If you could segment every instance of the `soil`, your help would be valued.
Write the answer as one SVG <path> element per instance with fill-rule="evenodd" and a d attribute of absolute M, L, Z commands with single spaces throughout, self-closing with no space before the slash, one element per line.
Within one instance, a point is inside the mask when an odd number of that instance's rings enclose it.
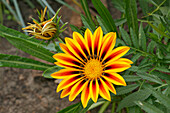
<path fill-rule="evenodd" d="M 55 89 L 56 91 L 57 84 L 55 80 L 47 79 L 42 77 L 42 71 L 33 70 L 27 69 L 21 69 L 15 68 L 4 67 L 0 68 L 0 113 L 54 113 L 70 105 L 80 101 L 80 100 L 79 96 L 75 101 L 71 102 L 70 103 L 67 97 L 62 99 L 60 97 L 60 93 L 56 93 Z M 0 37 L 0 53 L 5 54 L 17 55 L 19 56 L 36 59 L 34 57 L 16 48 L 12 45 L 4 38 Z M 76 13 L 64 6 L 62 6 L 62 9 L 60 14 L 62 14 L 62 20 L 65 22 L 69 22 L 69 24 L 72 24 L 77 26 L 81 26 L 82 24 L 79 14 Z M 32 22 L 31 17 L 37 18 L 37 14 L 35 9 L 30 8 L 24 1 L 18 0 L 19 2 L 19 6 L 22 6 L 21 10 L 25 23 L 30 22 Z M 8 20 L 7 17 L 8 15 L 4 14 L 3 17 L 3 25 L 7 26 L 8 27 L 22 32 L 21 29 L 20 25 L 14 20 Z M 57 10 L 61 5 L 58 4 L 58 3 L 51 0 L 47 0 L 53 8 Z M 69 0 L 64 0 L 67 2 L 71 5 L 78 10 L 82 11 L 81 9 Z M 119 18 L 120 14 L 118 14 L 119 16 L 115 15 L 117 10 L 113 8 L 111 9 L 114 19 L 114 17 Z M 70 28 L 65 32 L 64 32 L 66 36 L 71 36 L 71 30 Z M 39 4 L 35 2 L 36 3 L 33 2 L 36 7 L 36 8 L 41 9 L 40 5 Z M 107 110 L 108 113 L 111 111 Z M 95 112 L 94 110 L 90 112 Z M 102 0 L 105 1 L 106 4 L 106 0 Z"/>

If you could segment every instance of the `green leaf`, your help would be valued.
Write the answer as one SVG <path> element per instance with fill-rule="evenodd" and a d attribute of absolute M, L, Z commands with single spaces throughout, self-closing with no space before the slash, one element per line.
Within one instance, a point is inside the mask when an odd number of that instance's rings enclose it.
<path fill-rule="evenodd" d="M 83 35 L 82 31 L 78 28 L 75 26 L 70 24 L 70 26 L 73 32 L 74 31 L 80 33 L 82 35 Z"/>
<path fill-rule="evenodd" d="M 121 95 L 126 94 L 134 90 L 138 87 L 140 86 L 137 84 L 130 84 L 132 85 L 128 85 L 124 87 L 120 87 L 116 89 L 117 93 L 117 95 Z"/>
<path fill-rule="evenodd" d="M 102 3 L 100 0 L 92 0 L 92 2 L 97 11 L 101 17 L 108 27 L 109 29 L 110 30 L 106 32 L 116 32 L 118 34 L 116 26 L 114 20 L 113 20 L 111 15 L 108 10 Z"/>
<path fill-rule="evenodd" d="M 121 27 L 119 27 L 123 40 L 130 46 L 132 45 L 131 39 L 130 38 L 127 32 Z"/>
<path fill-rule="evenodd" d="M 134 55 L 131 59 L 132 62 L 134 63 L 143 55 L 140 53 L 138 53 Z"/>
<path fill-rule="evenodd" d="M 118 26 L 119 26 L 125 23 L 126 21 L 127 23 L 127 19 L 125 18 L 119 18 L 121 19 L 116 19 L 115 21 L 115 25 Z"/>
<path fill-rule="evenodd" d="M 41 42 L 41 41 L 34 38 L 30 38 L 29 36 L 22 33 L 18 31 L 7 27 L 0 24 L 0 36 L 5 37 L 11 36 L 12 37 L 16 37 L 27 40 L 28 41 L 36 44 L 40 46 L 42 45 L 43 46 L 46 44 Z"/>
<path fill-rule="evenodd" d="M 139 44 L 137 36 L 134 32 L 134 31 L 131 27 L 130 29 L 130 33 L 132 41 L 133 44 L 135 48 L 139 49 Z"/>
<path fill-rule="evenodd" d="M 52 79 L 51 74 L 60 70 L 62 68 L 58 66 L 53 66 L 53 67 L 46 69 L 42 75 L 43 77 Z"/>
<path fill-rule="evenodd" d="M 142 72 L 138 72 L 137 75 L 138 75 L 142 78 L 146 80 L 160 84 L 164 84 L 162 82 L 157 76 L 150 74 Z"/>
<path fill-rule="evenodd" d="M 133 106 L 128 108 L 129 109 L 129 113 L 142 113 L 139 111 L 141 111 L 139 107 L 137 106 Z"/>
<path fill-rule="evenodd" d="M 52 56 L 55 55 L 49 51 L 41 46 L 40 46 L 33 42 L 20 38 L 19 38 L 15 36 L 6 36 L 3 38 L 5 38 L 13 45 L 19 49 L 20 49 L 25 52 L 31 55 L 39 58 L 52 63 L 55 62 L 55 61 Z"/>
<path fill-rule="evenodd" d="M 148 88 L 151 92 L 153 96 L 159 100 L 160 102 L 161 103 L 168 108 L 170 108 L 170 98 L 167 96 L 158 91 L 156 91 L 152 88 Z"/>
<path fill-rule="evenodd" d="M 35 60 L 22 57 L 12 55 L 0 54 L 0 67 L 10 67 L 21 68 L 28 69 L 41 70 L 43 71 L 51 67 L 53 65 L 49 65 L 38 61 L 35 61 Z"/>
<path fill-rule="evenodd" d="M 106 34 L 107 34 L 109 30 L 109 28 L 105 22 L 104 20 L 103 22 L 103 20 L 100 16 L 96 15 L 97 20 L 103 31 L 105 35 Z"/>
<path fill-rule="evenodd" d="M 159 109 L 155 106 L 149 103 L 138 101 L 136 101 L 135 104 L 139 106 L 140 108 L 141 106 L 141 110 L 142 109 L 148 113 L 165 113 Z"/>
<path fill-rule="evenodd" d="M 122 12 L 124 13 L 125 11 L 125 5 L 123 0 L 112 0 L 112 4 L 113 3 L 115 8 L 116 8 Z"/>
<path fill-rule="evenodd" d="M 117 112 L 123 108 L 126 107 L 134 106 L 135 105 L 134 101 L 142 101 L 146 99 L 151 95 L 151 91 L 147 89 L 143 89 L 145 90 L 141 90 L 137 92 L 135 92 L 125 97 L 119 104 L 117 108 Z"/>
<path fill-rule="evenodd" d="M 146 50 L 146 37 L 144 32 L 143 29 L 142 23 L 140 24 L 139 33 L 139 45 L 145 52 Z"/>
<path fill-rule="evenodd" d="M 149 0 L 139 0 L 139 3 L 143 13 L 145 16 L 148 14 L 149 10 L 149 6 L 147 1 Z"/>
<path fill-rule="evenodd" d="M 159 66 L 159 67 L 154 68 L 159 71 L 164 72 L 170 73 L 170 69 L 169 71 L 168 67 L 163 66 Z"/>
<path fill-rule="evenodd" d="M 130 29 L 131 26 L 132 28 L 136 34 L 137 36 L 138 32 L 138 28 L 137 13 L 137 7 L 136 0 L 125 0 L 126 6 L 125 12 L 126 16 L 129 29 Z"/>
<path fill-rule="evenodd" d="M 81 104 L 80 102 L 78 103 L 77 103 L 65 108 L 58 112 L 56 113 L 74 113 L 74 110 L 78 108 Z"/>
<path fill-rule="evenodd" d="M 92 31 L 94 32 L 95 31 L 95 27 L 91 24 L 90 23 L 90 22 L 85 16 L 81 14 L 81 19 L 86 28 L 88 28 Z"/>
<path fill-rule="evenodd" d="M 148 44 L 147 51 L 149 53 L 153 53 L 154 51 L 154 49 L 156 45 L 156 44 L 153 40 Z"/>
<path fill-rule="evenodd" d="M 141 77 L 133 75 L 124 75 L 123 78 L 124 78 L 126 82 L 133 82 L 137 81 L 141 79 Z"/>
<path fill-rule="evenodd" d="M 154 71 L 150 74 L 152 74 L 159 77 L 160 78 L 166 80 L 170 80 L 170 76 L 167 74 L 161 72 L 155 71 Z"/>
<path fill-rule="evenodd" d="M 170 36 L 166 35 L 165 32 L 162 31 L 155 26 L 149 22 L 147 23 L 156 31 L 163 36 L 164 36 L 170 39 Z"/>
<path fill-rule="evenodd" d="M 91 26 L 93 26 L 94 29 L 95 27 L 95 25 L 92 19 L 91 14 L 89 10 L 89 9 L 88 5 L 87 0 L 80 0 L 81 3 L 84 11 L 86 15 L 88 21 L 90 22 Z"/>
<path fill-rule="evenodd" d="M 104 112 L 110 104 L 112 102 L 110 101 L 106 101 L 100 108 L 98 112 L 99 113 L 104 113 Z"/>

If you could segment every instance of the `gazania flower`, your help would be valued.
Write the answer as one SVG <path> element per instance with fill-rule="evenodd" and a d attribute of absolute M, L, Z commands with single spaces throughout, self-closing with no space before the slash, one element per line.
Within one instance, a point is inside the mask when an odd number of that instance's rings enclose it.
<path fill-rule="evenodd" d="M 98 27 L 94 33 L 93 35 L 89 29 L 88 28 L 85 32 L 84 37 L 83 39 L 82 35 L 76 32 L 73 33 L 73 39 L 69 38 L 65 38 L 65 40 L 66 44 L 60 43 L 61 50 L 65 53 L 58 53 L 53 56 L 57 61 L 55 64 L 64 68 L 59 71 L 52 74 L 51 76 L 54 78 L 59 79 L 63 79 L 60 83 L 57 88 L 57 92 L 61 91 L 62 89 L 61 98 L 65 97 L 69 95 L 69 100 L 72 101 L 76 98 L 79 93 L 81 93 L 81 99 L 83 107 L 86 107 L 88 102 L 90 98 L 95 102 L 97 102 L 98 96 L 99 95 L 105 99 L 110 101 L 111 99 L 109 90 L 110 91 L 115 94 L 116 94 L 116 89 L 115 91 L 114 85 L 119 85 L 126 86 L 126 83 L 122 76 L 117 73 L 117 72 L 121 72 L 131 67 L 132 61 L 128 59 L 124 58 L 120 58 L 128 52 L 130 48 L 126 46 L 123 46 L 113 49 L 115 45 L 116 39 L 116 33 L 112 32 L 111 32 L 107 34 L 103 37 L 103 32 L 101 28 L 102 27 Z"/>
<path fill-rule="evenodd" d="M 31 24 L 30 25 L 24 28 L 23 29 L 23 30 L 27 29 L 27 32 L 31 32 L 29 34 L 33 35 L 34 36 L 36 37 L 34 38 L 48 40 L 52 38 L 53 38 L 53 37 L 55 34 L 57 30 L 56 25 L 55 21 L 54 23 L 53 20 L 56 16 L 56 15 L 50 19 L 48 20 L 45 19 L 45 15 L 47 10 L 47 6 L 44 10 L 45 11 L 41 11 L 41 15 L 40 20 L 42 22 L 38 23 L 37 21 L 33 20 L 34 24 L 29 23 L 27 24 Z"/>

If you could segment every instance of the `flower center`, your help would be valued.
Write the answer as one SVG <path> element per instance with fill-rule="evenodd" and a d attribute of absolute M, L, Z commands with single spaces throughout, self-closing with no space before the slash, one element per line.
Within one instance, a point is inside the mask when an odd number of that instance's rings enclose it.
<path fill-rule="evenodd" d="M 98 60 L 96 59 L 90 59 L 90 61 L 89 59 L 85 65 L 84 69 L 85 75 L 87 78 L 91 78 L 91 79 L 100 77 L 102 75 L 103 69 L 102 63 Z"/>

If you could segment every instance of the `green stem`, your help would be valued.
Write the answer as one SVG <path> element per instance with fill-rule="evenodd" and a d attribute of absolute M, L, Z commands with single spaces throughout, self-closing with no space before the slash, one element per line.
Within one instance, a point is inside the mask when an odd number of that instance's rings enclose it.
<path fill-rule="evenodd" d="M 143 80 L 138 90 L 138 93 L 140 91 L 143 85 L 146 80 Z"/>
<path fill-rule="evenodd" d="M 167 84 L 162 84 L 162 85 L 155 88 L 153 89 L 158 89 L 162 87 L 169 85 Z"/>
<path fill-rule="evenodd" d="M 111 113 L 114 113 L 115 111 L 116 102 L 113 102 L 112 105 Z"/>

